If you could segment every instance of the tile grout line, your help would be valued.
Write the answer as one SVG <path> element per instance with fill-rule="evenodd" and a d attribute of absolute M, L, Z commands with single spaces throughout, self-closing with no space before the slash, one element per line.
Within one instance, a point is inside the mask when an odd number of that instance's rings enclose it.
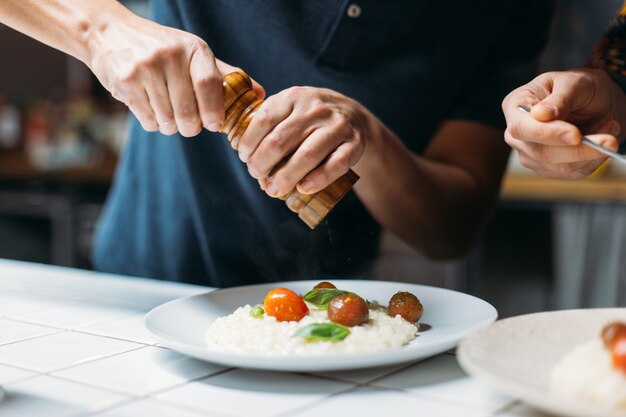
<path fill-rule="evenodd" d="M 230 372 L 238 368 L 229 367 L 224 369 L 223 369 L 210 374 L 194 378 L 172 386 L 170 387 L 157 390 L 149 394 L 142 395 L 140 398 L 149 398 L 157 400 L 156 396 L 164 393 L 171 390 L 176 389 L 193 382 L 197 382 L 208 378 L 212 378 L 219 375 Z M 168 402 L 163 400 L 159 401 Z"/>
<path fill-rule="evenodd" d="M 134 340 L 125 339 L 121 337 L 107 335 L 89 332 L 89 331 L 78 329 L 72 329 L 73 332 L 87 335 L 108 338 L 116 340 L 141 344 L 148 347 L 150 346 L 154 346 L 159 342 L 155 342 L 151 344 Z"/>
<path fill-rule="evenodd" d="M 93 383 L 74 380 L 63 376 L 50 374 L 49 376 L 69 382 L 77 384 L 84 385 L 88 387 L 126 396 L 137 400 L 148 399 L 153 399 L 158 400 L 154 396 L 168 391 L 174 389 L 179 388 L 192 382 L 212 377 L 221 373 L 232 370 L 233 369 L 225 369 L 227 370 L 222 370 L 215 373 L 206 375 L 186 381 L 181 382 L 169 387 L 157 390 L 148 394 L 137 394 L 120 391 L 113 389 L 100 386 Z"/>
<path fill-rule="evenodd" d="M 505 412 L 510 410 L 514 407 L 519 404 L 521 404 L 521 401 L 513 399 L 510 402 L 489 414 L 490 417 L 492 416 L 496 416 L 500 415 Z"/>
<path fill-rule="evenodd" d="M 313 402 L 308 403 L 303 405 L 298 406 L 294 408 L 273 416 L 271 417 L 286 417 L 293 416 L 302 411 L 306 409 L 306 407 L 310 407 Z M 328 399 L 332 398 L 356 389 L 362 386 L 362 384 L 359 383 L 340 391 L 333 393 L 322 398 L 322 401 Z"/>
<path fill-rule="evenodd" d="M 505 404 L 498 407 L 493 410 L 489 410 L 485 407 L 475 404 L 471 404 L 460 402 L 454 399 L 446 398 L 426 393 L 411 391 L 407 389 L 403 389 L 384 387 L 373 385 L 371 386 L 378 389 L 384 389 L 393 390 L 397 392 L 401 392 L 409 396 L 438 403 L 445 403 L 456 407 L 469 408 L 478 412 L 486 412 L 490 417 L 494 413 L 510 404 L 510 400 Z"/>
<path fill-rule="evenodd" d="M 103 408 L 96 411 L 85 411 L 85 413 L 78 414 L 73 417 L 87 417 L 96 416 L 114 409 L 131 404 L 137 402 L 137 399 L 131 397 L 126 400 L 123 400 L 119 402 Z"/>
<path fill-rule="evenodd" d="M 135 347 L 131 349 L 119 352 L 102 357 L 90 359 L 61 368 L 46 372 L 46 374 L 51 374 L 54 372 L 58 372 L 73 368 L 79 366 L 95 362 L 101 360 L 121 355 L 127 353 L 132 352 L 149 347 L 151 346 L 144 345 L 140 345 L 142 346 Z M 134 343 L 133 341 L 128 343 Z M 118 339 L 113 339 L 116 340 Z"/>
<path fill-rule="evenodd" d="M 56 329 L 57 331 L 50 333 L 45 334 L 26 338 L 15 341 L 0 344 L 0 348 L 4 348 L 5 346 L 9 346 L 28 341 L 30 341 L 42 338 L 49 336 L 56 335 L 61 333 L 66 332 L 66 330 L 60 329 Z"/>
<path fill-rule="evenodd" d="M 191 405 L 185 404 L 181 404 L 174 402 L 166 400 L 150 397 L 146 397 L 147 399 L 151 399 L 165 404 L 171 406 L 179 408 L 192 412 L 203 415 L 207 415 L 207 410 Z M 226 413 L 219 411 L 221 417 L 243 417 L 239 414 Z M 213 412 L 219 412 L 214 409 Z M 211 413 L 211 411 L 208 412 Z"/>
<path fill-rule="evenodd" d="M 65 330 L 63 329 L 52 325 L 46 324 L 42 324 L 29 322 L 25 320 L 17 318 L 6 316 L 2 316 L 1 319 L 14 322 L 36 326 L 49 328 L 52 329 Z"/>
<path fill-rule="evenodd" d="M 96 358 L 87 360 L 67 366 L 48 371 L 43 372 L 36 370 L 14 365 L 9 363 L 0 361 L 0 364 L 15 367 L 24 370 L 37 373 L 42 376 L 52 376 L 53 373 L 62 371 L 78 366 L 94 362 L 108 358 L 135 351 L 141 349 L 151 347 L 147 345 L 140 345 L 142 346 L 135 347 L 131 349 L 101 357 Z M 57 332 L 59 333 L 54 333 L 55 335 L 63 332 Z M 66 332 L 74 332 L 70 330 Z M 39 337 L 45 337 L 44 335 Z M 134 343 L 133 341 L 128 343 Z M 34 339 L 38 339 L 38 337 Z"/>

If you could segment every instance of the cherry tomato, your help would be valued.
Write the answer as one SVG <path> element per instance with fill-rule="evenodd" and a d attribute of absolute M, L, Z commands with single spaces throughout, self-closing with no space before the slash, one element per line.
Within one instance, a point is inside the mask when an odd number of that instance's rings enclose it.
<path fill-rule="evenodd" d="M 601 335 L 605 346 L 611 353 L 613 366 L 621 371 L 626 372 L 626 324 L 617 322 L 609 324 L 603 328 Z"/>
<path fill-rule="evenodd" d="M 626 372 L 626 338 L 622 337 L 615 342 L 611 350 L 612 356 L 612 363 L 615 368 L 621 370 L 622 372 Z"/>
<path fill-rule="evenodd" d="M 602 329 L 601 336 L 605 346 L 607 349 L 611 349 L 615 342 L 622 338 L 626 337 L 626 324 L 619 322 L 613 322 L 608 324 Z"/>
<path fill-rule="evenodd" d="M 359 296 L 353 293 L 348 293 L 337 296 L 331 300 L 328 306 L 328 316 L 331 321 L 349 327 L 360 325 L 366 322 L 369 317 L 369 310 L 365 301 Z"/>
<path fill-rule="evenodd" d="M 319 283 L 312 288 L 317 289 L 336 289 L 336 286 L 333 284 L 327 281 L 324 281 Z"/>
<path fill-rule="evenodd" d="M 399 315 L 404 319 L 412 323 L 416 323 L 421 318 L 423 311 L 423 307 L 418 298 L 410 292 L 398 292 L 391 297 L 388 308 L 388 314 L 393 317 Z"/>
<path fill-rule="evenodd" d="M 286 288 L 277 288 L 270 291 L 266 296 L 264 300 L 264 308 L 267 315 L 275 317 L 277 321 L 300 321 L 309 311 L 305 303 L 299 295 L 292 291 Z"/>

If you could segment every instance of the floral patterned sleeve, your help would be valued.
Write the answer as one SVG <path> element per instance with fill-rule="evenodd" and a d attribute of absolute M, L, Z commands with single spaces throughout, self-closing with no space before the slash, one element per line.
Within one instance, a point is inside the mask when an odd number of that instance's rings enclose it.
<path fill-rule="evenodd" d="M 606 70 L 617 83 L 626 91 L 626 0 L 624 4 L 615 16 L 609 29 L 595 48 L 589 62 L 590 67 L 602 69 Z"/>

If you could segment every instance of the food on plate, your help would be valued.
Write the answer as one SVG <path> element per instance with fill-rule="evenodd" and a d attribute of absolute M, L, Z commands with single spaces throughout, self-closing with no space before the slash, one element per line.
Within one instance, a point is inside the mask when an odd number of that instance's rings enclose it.
<path fill-rule="evenodd" d="M 612 363 L 614 368 L 623 372 L 626 372 L 626 323 L 615 322 L 607 325 L 602 331 L 601 335 L 605 348 L 611 353 Z"/>
<path fill-rule="evenodd" d="M 399 315 L 406 320 L 412 323 L 418 322 L 422 315 L 423 311 L 423 307 L 417 297 L 411 293 L 407 292 L 398 292 L 391 297 L 388 308 L 388 313 L 392 316 Z"/>
<path fill-rule="evenodd" d="M 265 356 L 296 355 L 317 355 L 333 353 L 348 353 L 371 352 L 403 346 L 415 338 L 418 332 L 415 306 L 419 305 L 419 317 L 423 309 L 416 296 L 403 292 L 402 300 L 411 300 L 402 304 L 404 308 L 392 313 L 375 301 L 367 301 L 354 292 L 336 288 L 331 282 L 321 282 L 305 294 L 299 295 L 288 288 L 275 288 L 264 297 L 263 305 L 247 305 L 239 308 L 233 313 L 215 320 L 206 333 L 208 341 L 223 350 L 231 352 L 260 354 Z M 415 321 L 407 321 L 402 314 Z"/>
<path fill-rule="evenodd" d="M 353 293 L 347 293 L 336 296 L 332 299 L 328 306 L 328 317 L 330 321 L 350 327 L 361 325 L 369 320 L 369 310 L 365 301 L 360 297 Z"/>
<path fill-rule="evenodd" d="M 608 409 L 619 410 L 626 410 L 626 323 L 618 322 L 606 324 L 598 337 L 576 347 L 559 361 L 552 370 L 550 376 L 550 389 L 555 393 L 593 403 Z"/>
<path fill-rule="evenodd" d="M 292 291 L 286 288 L 277 288 L 270 291 L 264 299 L 264 310 L 267 315 L 275 317 L 277 321 L 300 321 L 308 312 L 308 307 L 299 295 Z"/>
<path fill-rule="evenodd" d="M 313 288 L 316 289 L 321 289 L 319 288 L 326 289 L 336 289 L 336 286 L 333 284 L 327 281 L 322 281 L 314 286 Z"/>

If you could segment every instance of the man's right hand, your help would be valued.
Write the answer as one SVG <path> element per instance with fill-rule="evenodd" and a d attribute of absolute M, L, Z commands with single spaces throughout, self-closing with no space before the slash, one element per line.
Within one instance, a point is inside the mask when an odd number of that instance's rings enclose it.
<path fill-rule="evenodd" d="M 529 83 L 511 92 L 504 100 L 502 106 L 507 122 L 505 141 L 519 153 L 520 162 L 525 166 L 548 178 L 569 179 L 577 179 L 593 173 L 605 160 L 606 156 L 581 143 L 582 134 L 609 150 L 616 151 L 626 132 L 626 97 L 621 89 L 603 70 L 577 69 L 563 72 L 551 72 L 540 75 Z M 519 105 L 531 107 L 531 114 L 520 111 Z"/>
<path fill-rule="evenodd" d="M 121 17 L 117 16 L 97 32 L 86 34 L 89 54 L 86 62 L 105 88 L 117 99 L 127 105 L 146 131 L 159 131 L 167 136 L 177 132 L 186 137 L 195 136 L 204 128 L 213 131 L 219 131 L 224 123 L 223 75 L 238 69 L 216 59 L 206 42 L 194 35 L 180 30 L 164 26 L 125 12 Z M 260 97 L 264 97 L 264 92 L 260 84 L 254 83 L 254 89 Z"/>

